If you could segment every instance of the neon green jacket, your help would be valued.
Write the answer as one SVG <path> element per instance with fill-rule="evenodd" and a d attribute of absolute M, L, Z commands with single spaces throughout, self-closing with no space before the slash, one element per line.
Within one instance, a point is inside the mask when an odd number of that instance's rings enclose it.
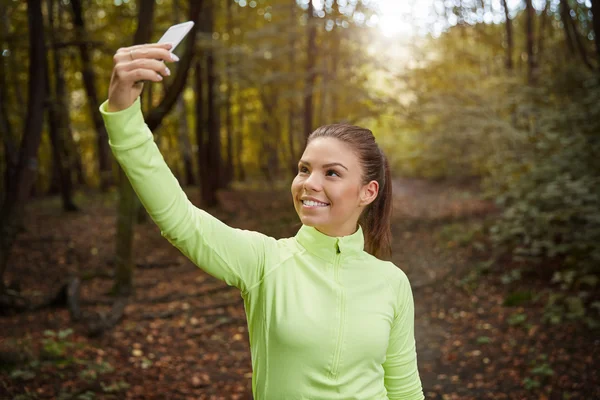
<path fill-rule="evenodd" d="M 328 237 L 311 227 L 303 225 L 295 237 L 277 240 L 257 232 L 231 228 L 192 204 L 188 199 L 162 157 L 144 120 L 138 99 L 130 108 L 114 113 L 105 112 L 106 102 L 100 107 L 108 133 L 112 151 L 126 173 L 141 201 L 165 238 L 204 271 L 240 289 L 247 317 L 253 370 L 252 387 L 255 400 L 336 399 L 424 399 L 417 367 L 414 333 L 414 307 L 410 284 L 405 274 L 392 263 L 379 260 L 363 250 L 364 241 L 362 229 L 347 237 Z"/>

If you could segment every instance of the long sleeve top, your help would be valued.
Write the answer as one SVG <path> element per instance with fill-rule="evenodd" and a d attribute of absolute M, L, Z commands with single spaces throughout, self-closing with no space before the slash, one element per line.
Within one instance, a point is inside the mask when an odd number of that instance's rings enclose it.
<path fill-rule="evenodd" d="M 309 226 L 302 226 L 294 237 L 277 240 L 257 232 L 232 228 L 192 204 L 165 162 L 143 117 L 139 98 L 130 108 L 112 113 L 106 111 L 106 101 L 100 108 L 108 132 L 111 149 L 130 181 L 136 193 L 165 238 L 201 269 L 241 291 L 247 317 L 252 363 L 252 389 L 255 400 L 336 399 L 424 399 L 417 367 L 414 333 L 414 306 L 410 284 L 405 274 L 391 262 L 382 261 L 365 252 L 362 227 L 350 236 L 330 237 Z"/>

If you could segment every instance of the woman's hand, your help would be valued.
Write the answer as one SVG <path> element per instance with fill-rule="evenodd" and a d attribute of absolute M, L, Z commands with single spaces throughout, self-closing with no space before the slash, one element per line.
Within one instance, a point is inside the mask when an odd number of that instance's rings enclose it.
<path fill-rule="evenodd" d="M 114 65 L 108 92 L 108 102 L 107 111 L 112 112 L 123 110 L 132 105 L 140 94 L 143 88 L 143 81 L 159 82 L 163 80 L 163 76 L 170 76 L 170 71 L 163 61 L 178 61 L 177 57 L 169 51 L 172 45 L 170 44 L 143 44 L 119 49 L 113 57 Z"/>

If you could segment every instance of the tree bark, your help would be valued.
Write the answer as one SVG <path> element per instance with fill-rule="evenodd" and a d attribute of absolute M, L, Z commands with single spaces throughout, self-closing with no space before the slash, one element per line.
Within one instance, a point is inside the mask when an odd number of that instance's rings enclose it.
<path fill-rule="evenodd" d="M 21 142 L 17 167 L 14 178 L 8 188 L 6 201 L 0 214 L 0 293 L 5 293 L 4 276 L 7 268 L 9 254 L 17 235 L 18 228 L 22 222 L 24 206 L 33 185 L 37 172 L 37 152 L 41 138 L 44 114 L 45 84 L 45 77 L 46 53 L 41 0 L 27 0 L 27 6 L 29 33 L 29 56 L 30 60 L 29 69 L 28 101 L 27 114 L 23 137 Z"/>
<path fill-rule="evenodd" d="M 65 147 L 64 138 L 69 132 L 65 132 L 68 122 L 68 115 L 65 114 L 64 94 L 65 84 L 60 59 L 60 55 L 59 50 L 54 47 L 55 42 L 54 29 L 54 0 L 47 0 L 49 40 L 53 48 L 53 69 L 55 77 L 54 82 L 54 88 L 51 88 L 49 76 L 50 71 L 49 62 L 47 62 L 46 75 L 47 106 L 50 138 L 53 154 L 53 158 L 54 170 L 57 175 L 62 202 L 63 210 L 69 212 L 78 210 L 78 207 L 74 204 L 72 179 Z M 48 51 L 48 57 L 51 55 Z"/>
<path fill-rule="evenodd" d="M 88 45 L 85 41 L 79 44 L 79 51 L 82 63 L 82 73 L 84 85 L 87 96 L 87 101 L 94 126 L 97 133 L 98 161 L 99 165 L 100 187 L 102 191 L 107 191 L 112 184 L 112 165 L 107 133 L 101 116 L 99 110 L 99 104 L 95 81 L 95 76 L 93 68 L 93 64 L 90 57 Z M 71 0 L 74 26 L 78 37 L 83 38 L 87 37 L 83 13 L 81 0 Z"/>
<path fill-rule="evenodd" d="M 116 281 L 113 291 L 118 294 L 127 295 L 131 293 L 133 286 L 133 272 L 134 272 L 132 255 L 134 226 L 139 208 L 139 201 L 129 181 L 120 167 L 119 200 L 117 223 L 116 272 Z M 197 29 L 193 28 L 189 35 L 186 49 L 173 80 L 160 104 L 152 110 L 146 118 L 146 123 L 151 131 L 155 131 L 177 100 L 185 84 L 186 78 L 193 55 L 195 38 Z M 134 36 L 134 44 L 146 43 L 150 41 L 152 30 L 152 22 L 154 18 L 154 0 L 139 0 L 138 28 Z M 190 0 L 190 20 L 197 22 L 199 9 L 197 5 L 202 1 Z"/>
<path fill-rule="evenodd" d="M 587 52 L 583 44 L 575 22 L 571 16 L 570 12 L 571 10 L 567 0 L 560 0 L 560 13 L 564 28 L 568 48 L 570 53 L 573 54 L 577 53 L 583 62 L 589 69 L 594 69 L 588 58 Z"/>
<path fill-rule="evenodd" d="M 547 0 L 545 3 L 545 5 L 540 17 L 541 21 L 539 26 L 538 35 L 537 54 L 536 61 L 538 65 L 542 65 L 542 60 L 544 49 L 544 44 L 546 29 L 549 20 L 548 11 L 549 6 L 550 2 Z"/>
<path fill-rule="evenodd" d="M 207 146 L 208 152 L 207 156 L 208 168 L 210 172 L 208 176 L 209 184 L 209 190 L 203 194 L 204 206 L 209 207 L 216 206 L 218 202 L 216 194 L 218 189 L 223 187 L 222 180 L 222 165 L 221 148 L 220 127 L 219 108 L 216 97 L 218 92 L 218 77 L 215 70 L 215 61 L 213 48 L 206 51 L 207 96 L 207 125 L 208 129 Z M 214 0 L 210 0 L 208 5 L 207 20 L 207 26 L 208 32 L 213 32 L 214 26 Z"/>
<path fill-rule="evenodd" d="M 534 74 L 536 65 L 535 61 L 534 48 L 534 21 L 535 11 L 532 4 L 532 0 L 525 0 L 526 8 L 526 22 L 525 27 L 526 41 L 527 63 L 527 81 L 530 85 L 534 83 L 535 78 Z"/>
<path fill-rule="evenodd" d="M 304 125 L 305 141 L 312 132 L 313 128 L 313 88 L 316 77 L 315 63 L 316 55 L 316 27 L 314 15 L 314 9 L 313 0 L 310 0 L 307 12 L 307 38 L 307 53 L 306 68 L 305 72 L 306 76 L 304 92 Z"/>
<path fill-rule="evenodd" d="M 289 153 L 289 165 L 288 167 L 293 177 L 297 172 L 297 164 L 298 152 L 296 148 L 297 135 L 296 132 L 296 118 L 297 100 L 295 94 L 289 97 L 288 106 L 287 126 Z M 293 75 L 296 67 L 296 31 L 297 21 L 296 12 L 298 7 L 296 2 L 289 2 L 290 12 L 290 24 L 289 22 L 290 29 L 288 41 L 289 51 L 289 71 L 290 79 Z M 295 79 L 291 79 L 291 90 L 295 93 Z"/>
<path fill-rule="evenodd" d="M 513 38 L 512 21 L 510 18 L 509 11 L 506 0 L 502 0 L 503 7 L 505 16 L 505 25 L 507 45 L 506 54 L 506 67 L 508 71 L 512 71 L 513 67 L 513 56 L 512 58 L 514 44 L 513 43 Z"/>
<path fill-rule="evenodd" d="M 232 57 L 229 51 L 226 56 L 226 82 L 227 86 L 225 104 L 226 134 L 226 143 L 227 157 L 225 170 L 225 174 L 226 187 L 230 184 L 233 178 L 234 167 L 233 162 L 234 157 L 233 154 L 233 122 L 231 110 L 232 104 L 232 92 L 233 80 L 231 71 L 232 67 Z M 231 4 L 228 0 L 225 1 L 226 15 L 226 30 L 230 36 L 230 41 L 233 34 L 233 25 L 231 7 L 236 6 L 235 4 Z"/>
<path fill-rule="evenodd" d="M 209 192 L 211 191 L 209 174 L 208 161 L 207 137 L 206 130 L 204 106 L 205 93 L 203 81 L 204 77 L 203 58 L 199 57 L 196 61 L 195 68 L 195 95 L 196 137 L 198 148 L 197 152 L 201 194 L 201 204 L 207 204 L 210 200 Z"/>
<path fill-rule="evenodd" d="M 600 0 L 591 0 L 592 22 L 595 38 L 595 45 L 599 66 L 600 64 Z"/>
<path fill-rule="evenodd" d="M 178 98 L 176 104 L 176 114 L 177 112 L 179 122 L 178 127 L 178 136 L 180 149 L 183 161 L 184 185 L 195 185 L 195 176 L 193 168 L 192 151 L 189 134 L 189 126 L 187 122 L 187 117 L 186 102 L 183 93 Z M 178 1 L 173 1 L 173 11 L 174 23 L 179 22 L 179 10 L 180 6 Z"/>
<path fill-rule="evenodd" d="M 235 149 L 235 164 L 237 181 L 238 180 L 242 182 L 246 180 L 246 172 L 242 161 L 242 157 L 244 145 L 244 113 L 245 109 L 244 104 L 244 100 L 242 94 L 242 84 L 239 69 L 243 62 L 243 57 L 239 51 L 235 57 L 236 67 L 236 82 L 237 80 L 236 100 L 238 104 L 238 112 L 236 116 L 237 124 L 236 122 Z M 240 7 L 233 7 L 233 18 L 236 22 L 239 21 L 239 15 Z M 241 41 L 236 38 L 234 41 L 234 45 L 238 47 L 241 45 Z M 232 34 L 232 38 L 234 38 L 241 35 Z"/>

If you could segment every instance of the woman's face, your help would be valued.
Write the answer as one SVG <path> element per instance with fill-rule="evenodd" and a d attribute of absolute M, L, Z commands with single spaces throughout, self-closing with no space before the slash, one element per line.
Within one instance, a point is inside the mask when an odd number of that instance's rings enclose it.
<path fill-rule="evenodd" d="M 298 173 L 292 183 L 291 189 L 295 208 L 303 224 L 314 227 L 321 232 L 330 236 L 345 236 L 354 233 L 357 228 L 357 223 L 363 208 L 376 198 L 379 184 L 375 181 L 362 185 L 362 169 L 358 157 L 347 144 L 335 138 L 321 137 L 312 140 L 307 146 L 298 165 Z"/>

